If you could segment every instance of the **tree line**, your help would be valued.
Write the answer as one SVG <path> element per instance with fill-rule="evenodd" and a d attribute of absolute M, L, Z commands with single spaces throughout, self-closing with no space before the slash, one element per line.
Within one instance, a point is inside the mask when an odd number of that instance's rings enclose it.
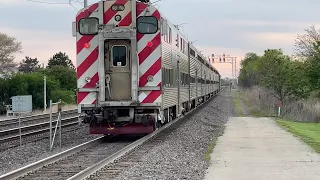
<path fill-rule="evenodd" d="M 11 97 L 19 95 L 32 95 L 33 107 L 35 109 L 42 109 L 44 105 L 44 76 L 46 76 L 46 96 L 48 107 L 50 98 L 53 102 L 57 102 L 60 98 L 64 103 L 71 104 L 76 104 L 76 99 L 75 93 L 77 82 L 77 77 L 75 68 L 72 62 L 66 53 L 62 52 L 59 52 L 53 55 L 48 61 L 47 67 L 41 66 L 37 58 L 27 56 L 18 63 L 15 62 L 15 54 L 22 52 L 21 42 L 18 42 L 15 38 L 0 32 L 0 101 L 1 111 L 3 112 L 6 104 L 7 105 L 11 104 Z M 15 71 L 16 68 L 19 71 Z"/>
<path fill-rule="evenodd" d="M 265 50 L 263 55 L 258 55 L 255 53 L 247 53 L 244 60 L 241 63 L 241 67 L 238 81 L 240 86 L 247 88 L 250 88 L 257 85 L 265 88 L 269 90 L 283 103 L 286 99 L 304 100 L 308 98 L 320 98 L 320 92 L 319 90 L 320 86 L 320 30 L 315 28 L 313 25 L 305 30 L 305 34 L 298 35 L 295 40 L 293 56 L 285 55 L 281 49 L 269 49 Z"/>

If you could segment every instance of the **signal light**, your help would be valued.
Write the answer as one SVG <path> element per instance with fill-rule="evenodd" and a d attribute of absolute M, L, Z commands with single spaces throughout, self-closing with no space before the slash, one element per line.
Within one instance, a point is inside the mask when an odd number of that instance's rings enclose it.
<path fill-rule="evenodd" d="M 148 48 L 149 47 L 152 47 L 153 45 L 153 43 L 151 41 L 147 43 Z"/>
<path fill-rule="evenodd" d="M 85 43 L 84 46 L 86 48 L 90 48 L 90 44 L 89 43 Z"/>
<path fill-rule="evenodd" d="M 221 58 L 219 58 L 219 59 L 221 63 Z"/>

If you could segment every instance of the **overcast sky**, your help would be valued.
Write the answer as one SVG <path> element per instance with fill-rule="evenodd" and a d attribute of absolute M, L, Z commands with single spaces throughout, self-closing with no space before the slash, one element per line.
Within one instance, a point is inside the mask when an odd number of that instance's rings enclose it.
<path fill-rule="evenodd" d="M 156 5 L 160 10 L 169 20 L 175 24 L 188 23 L 183 25 L 182 31 L 186 33 L 190 40 L 196 40 L 196 46 L 207 56 L 213 53 L 217 55 L 224 53 L 234 56 L 242 56 L 248 52 L 255 52 L 260 54 L 267 48 L 282 48 L 286 54 L 291 54 L 296 35 L 303 33 L 304 29 L 314 24 L 319 29 L 320 15 L 320 0 L 193 0 L 163 0 Z M 66 52 L 75 64 L 75 39 L 72 35 L 71 25 L 74 20 L 77 12 L 83 5 L 83 0 L 74 0 L 72 3 L 74 7 L 68 4 L 69 0 L 37 0 L 42 2 L 57 3 L 67 3 L 58 5 L 36 3 L 25 0 L 0 0 L 0 31 L 15 37 L 22 42 L 23 49 L 23 53 L 17 55 L 16 61 L 20 61 L 25 56 L 37 57 L 41 62 L 46 64 L 48 59 L 55 53 L 61 51 Z M 214 64 L 220 71 L 223 76 L 231 76 L 231 65 L 223 64 Z M 88 0 L 90 4 L 99 0 Z"/>

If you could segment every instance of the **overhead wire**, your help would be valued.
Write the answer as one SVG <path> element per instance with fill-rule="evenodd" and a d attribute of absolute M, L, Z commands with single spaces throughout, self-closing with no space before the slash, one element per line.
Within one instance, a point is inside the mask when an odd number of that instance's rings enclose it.
<path fill-rule="evenodd" d="M 82 5 L 84 5 L 78 0 L 69 0 L 69 1 L 68 3 L 58 2 L 49 2 L 45 1 L 33 0 L 25 0 L 27 1 L 35 3 L 38 3 L 52 5 L 71 5 L 74 9 L 78 11 L 78 9 L 70 2 L 77 2 Z"/>
<path fill-rule="evenodd" d="M 47 4 L 58 5 L 62 5 L 69 4 L 69 3 L 55 2 L 48 2 L 44 1 L 32 0 L 25 0 L 27 1 L 37 3 Z"/>

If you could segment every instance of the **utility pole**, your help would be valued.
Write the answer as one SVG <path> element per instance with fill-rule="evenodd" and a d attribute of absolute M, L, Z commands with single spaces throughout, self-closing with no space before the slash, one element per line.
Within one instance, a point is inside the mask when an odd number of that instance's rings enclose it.
<path fill-rule="evenodd" d="M 88 1 L 86 0 L 84 0 L 84 7 L 87 7 Z"/>

